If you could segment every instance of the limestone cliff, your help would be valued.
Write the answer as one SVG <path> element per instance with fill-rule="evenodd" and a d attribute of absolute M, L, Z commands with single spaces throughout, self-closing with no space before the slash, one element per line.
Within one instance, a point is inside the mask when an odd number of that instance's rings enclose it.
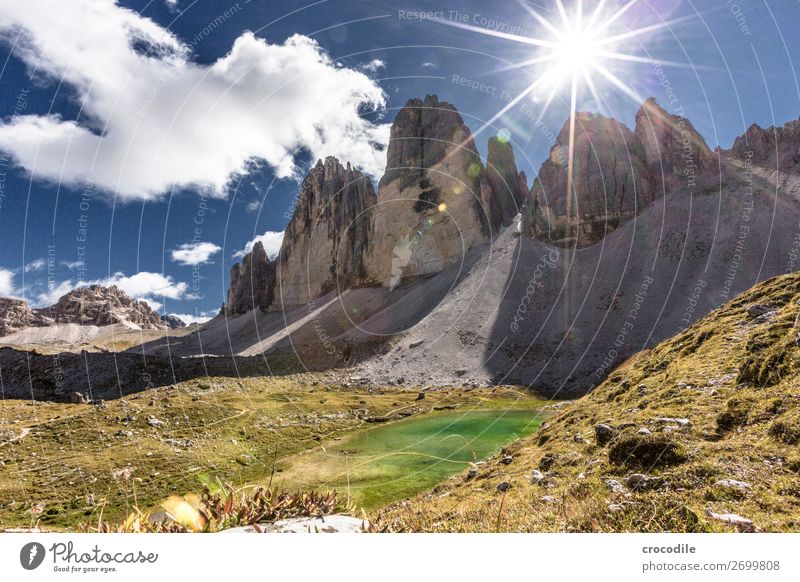
<path fill-rule="evenodd" d="M 508 141 L 494 136 L 488 143 L 488 151 L 487 164 L 481 182 L 481 201 L 493 231 L 497 231 L 500 227 L 510 225 L 516 215 L 520 212 L 528 194 L 527 178 L 524 172 L 518 172 L 512 145 Z"/>
<path fill-rule="evenodd" d="M 570 122 L 565 123 L 547 159 L 542 165 L 531 191 L 529 204 L 525 217 L 525 231 L 540 239 L 563 244 L 576 243 L 581 246 L 595 242 L 653 202 L 653 193 L 647 172 L 644 151 L 633 133 L 621 123 L 613 119 L 590 113 L 577 113 L 576 117 L 573 156 L 573 174 L 572 193 L 568 192 L 568 156 L 570 132 Z"/>
<path fill-rule="evenodd" d="M 256 242 L 251 252 L 245 255 L 241 263 L 234 265 L 231 271 L 231 279 L 224 311 L 226 315 L 239 315 L 255 309 L 267 310 L 273 302 L 275 285 L 275 265 L 268 258 L 262 243 Z"/>
<path fill-rule="evenodd" d="M 319 161 L 303 181 L 294 214 L 286 230 L 277 265 L 275 307 L 289 307 L 307 304 L 310 300 L 333 290 L 342 290 L 362 284 L 367 280 L 365 257 L 372 240 L 372 212 L 376 199 L 371 179 L 348 164 L 344 167 L 335 157 L 329 157 L 323 162 Z"/>
<path fill-rule="evenodd" d="M 742 161 L 749 160 L 753 163 L 770 169 L 797 174 L 800 167 L 800 120 L 792 121 L 781 127 L 762 128 L 756 124 L 751 125 L 745 134 L 735 140 L 731 152 L 734 157 Z"/>
<path fill-rule="evenodd" d="M 684 188 L 691 188 L 699 176 L 718 168 L 717 158 L 688 119 L 667 113 L 652 97 L 643 104 L 636 116 L 635 136 L 643 150 L 650 178 L 653 184 L 655 197 L 660 197 L 673 191 Z"/>
<path fill-rule="evenodd" d="M 387 170 L 380 183 L 373 227 L 375 239 L 370 248 L 368 264 L 371 282 L 392 287 L 403 280 L 434 274 L 460 262 L 467 251 L 488 241 L 491 233 L 489 221 L 481 201 L 481 179 L 483 167 L 470 131 L 454 107 L 434 96 L 427 96 L 425 100 L 413 99 L 399 112 L 391 129 L 391 137 L 387 154 Z"/>

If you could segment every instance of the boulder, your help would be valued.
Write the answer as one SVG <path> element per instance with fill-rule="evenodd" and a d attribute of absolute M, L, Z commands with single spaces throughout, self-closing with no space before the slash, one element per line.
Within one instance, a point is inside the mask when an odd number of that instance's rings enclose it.
<path fill-rule="evenodd" d="M 595 438 L 598 445 L 602 447 L 609 443 L 617 434 L 617 431 L 605 424 L 599 424 L 594 427 L 595 433 Z"/>
<path fill-rule="evenodd" d="M 705 513 L 709 519 L 721 522 L 727 525 L 735 527 L 739 531 L 743 533 L 751 533 L 756 531 L 753 521 L 737 514 L 729 513 L 717 513 L 708 508 Z"/>

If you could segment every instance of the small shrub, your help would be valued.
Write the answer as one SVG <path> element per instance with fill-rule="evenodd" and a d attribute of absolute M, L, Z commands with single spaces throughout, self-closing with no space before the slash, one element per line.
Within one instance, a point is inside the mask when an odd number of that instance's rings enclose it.
<path fill-rule="evenodd" d="M 612 464 L 650 469 L 665 466 L 680 464 L 687 460 L 687 455 L 680 445 L 666 436 L 660 435 L 631 435 L 621 437 L 613 442 L 609 450 L 609 459 Z"/>
<path fill-rule="evenodd" d="M 778 440 L 788 445 L 795 445 L 800 443 L 800 415 L 797 414 L 777 420 L 769 427 L 769 434 Z"/>
<path fill-rule="evenodd" d="M 726 404 L 726 410 L 717 415 L 716 422 L 718 432 L 722 433 L 730 431 L 746 424 L 751 410 L 754 404 L 754 399 L 737 396 L 730 399 Z"/>

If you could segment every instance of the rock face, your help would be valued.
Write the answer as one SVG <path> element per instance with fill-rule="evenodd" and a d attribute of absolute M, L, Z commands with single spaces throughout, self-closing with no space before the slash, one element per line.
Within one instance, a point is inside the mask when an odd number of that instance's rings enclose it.
<path fill-rule="evenodd" d="M 174 315 L 170 314 L 161 316 L 162 322 L 170 329 L 177 329 L 186 327 L 187 324 L 181 319 Z"/>
<path fill-rule="evenodd" d="M 134 300 L 116 286 L 105 287 L 98 284 L 73 290 L 61 297 L 55 305 L 39 309 L 31 309 L 23 300 L 0 298 L 0 335 L 7 335 L 27 327 L 42 327 L 51 325 L 72 323 L 82 325 L 106 326 L 119 323 L 136 326 L 141 329 L 166 329 L 167 325 L 158 314 L 144 302 Z"/>
<path fill-rule="evenodd" d="M 344 167 L 335 157 L 329 157 L 323 162 L 319 160 L 303 182 L 295 212 L 286 230 L 278 261 L 275 305 L 286 308 L 306 304 L 312 299 L 335 289 L 342 290 L 365 283 L 367 277 L 365 258 L 368 248 L 372 241 L 372 212 L 376 199 L 371 179 L 348 165 Z"/>
<path fill-rule="evenodd" d="M 637 112 L 635 129 L 632 133 L 625 125 L 613 119 L 590 113 L 576 113 L 572 193 L 568 192 L 569 120 L 563 127 L 531 190 L 524 226 L 527 233 L 545 241 L 563 245 L 587 246 L 593 244 L 648 207 L 656 200 L 676 190 L 696 188 L 700 177 L 718 168 L 717 158 L 689 121 L 684 118 L 669 114 L 652 99 L 648 99 Z"/>
<path fill-rule="evenodd" d="M 661 197 L 673 191 L 686 187 L 699 176 L 718 167 L 717 158 L 688 119 L 668 114 L 652 97 L 643 104 L 636 116 L 635 136 L 644 151 L 647 167 L 656 197 Z"/>
<path fill-rule="evenodd" d="M 275 285 L 275 267 L 274 262 L 270 261 L 261 242 L 256 242 L 251 252 L 245 255 L 241 264 L 234 265 L 231 270 L 231 279 L 226 302 L 223 310 L 225 314 L 230 316 L 241 315 L 257 308 L 266 311 L 273 302 Z"/>
<path fill-rule="evenodd" d="M 634 134 L 619 121 L 590 113 L 577 113 L 575 131 L 572 194 L 568 193 L 568 155 L 570 135 L 569 121 L 564 125 L 548 158 L 543 164 L 531 191 L 529 208 L 526 214 L 525 231 L 540 239 L 560 244 L 577 244 L 581 246 L 592 244 L 652 203 L 653 193 L 647 170 L 647 164 L 643 149 Z"/>
<path fill-rule="evenodd" d="M 782 127 L 762 128 L 756 124 L 751 125 L 745 134 L 736 139 L 731 150 L 732 155 L 742 161 L 750 160 L 755 164 L 786 172 L 797 174 L 800 167 L 800 120 L 790 122 Z"/>
<path fill-rule="evenodd" d="M 56 323 L 71 323 L 100 326 L 121 323 L 133 324 L 142 329 L 165 329 L 166 327 L 160 316 L 143 301 L 136 301 L 116 286 L 106 287 L 99 285 L 76 289 L 61 297 L 55 305 L 39 310 L 39 314 L 51 319 Z"/>
<path fill-rule="evenodd" d="M 374 216 L 374 244 L 370 249 L 368 266 L 371 282 L 392 288 L 401 281 L 437 273 L 461 261 L 467 251 L 489 241 L 490 224 L 481 199 L 481 179 L 483 167 L 471 133 L 454 107 L 431 95 L 423 100 L 413 99 L 399 112 L 392 127 L 387 156 L 387 169 L 379 185 L 377 206 Z"/>
<path fill-rule="evenodd" d="M 500 227 L 510 225 L 516 215 L 520 212 L 528 194 L 527 178 L 524 172 L 518 172 L 513 149 L 509 142 L 493 136 L 488 143 L 488 152 L 487 165 L 481 181 L 481 201 L 493 231 L 497 231 Z"/>
<path fill-rule="evenodd" d="M 0 298 L 0 336 L 8 335 L 27 327 L 49 325 L 55 322 L 44 317 L 30 308 L 26 302 L 22 300 L 10 298 Z"/>

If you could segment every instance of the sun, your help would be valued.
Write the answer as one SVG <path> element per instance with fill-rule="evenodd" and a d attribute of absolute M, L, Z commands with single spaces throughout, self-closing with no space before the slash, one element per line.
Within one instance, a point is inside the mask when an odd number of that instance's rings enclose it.
<path fill-rule="evenodd" d="M 572 73 L 583 73 L 587 72 L 600 52 L 600 45 L 596 43 L 592 34 L 584 30 L 566 32 L 556 43 L 552 49 L 556 68 Z"/>

